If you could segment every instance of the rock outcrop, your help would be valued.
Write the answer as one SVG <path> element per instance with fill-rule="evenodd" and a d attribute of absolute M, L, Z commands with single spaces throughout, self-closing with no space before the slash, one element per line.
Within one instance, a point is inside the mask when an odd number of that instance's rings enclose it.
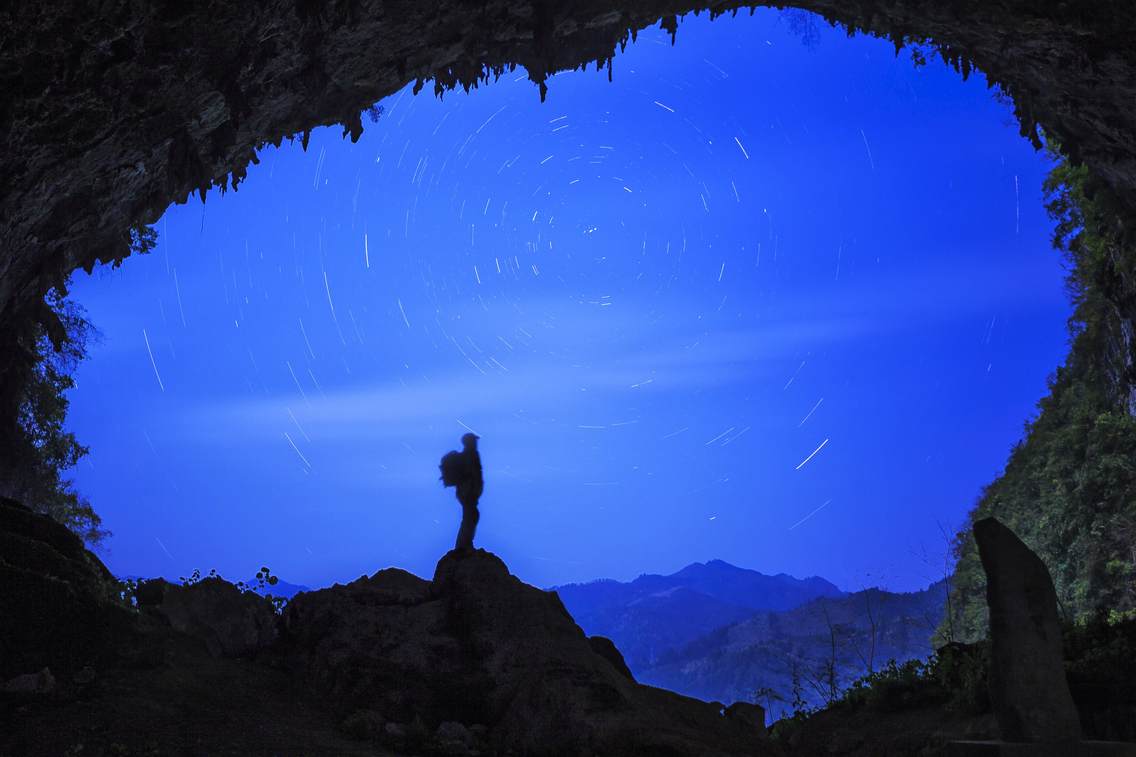
<path fill-rule="evenodd" d="M 11 499 L 0 498 L 0 681 L 50 668 L 55 675 L 78 669 L 94 661 L 113 659 L 119 644 L 127 643 L 134 624 L 130 612 L 114 600 L 115 586 L 113 577 L 97 557 L 89 552 L 78 537 L 47 516 L 37 514 Z"/>
<path fill-rule="evenodd" d="M 107 734 L 106 744 L 162 744 L 174 751 L 187 727 L 194 732 L 191 753 L 214 753 L 233 744 L 255 744 L 256 714 L 242 722 L 242 707 L 282 723 L 263 748 L 289 739 L 300 752 L 344 754 L 388 749 L 396 753 L 568 755 L 619 754 L 684 755 L 777 755 L 778 748 L 766 741 L 760 707 L 722 707 L 635 683 L 611 641 L 585 637 L 555 594 L 530 587 L 511 575 L 502 560 L 484 551 L 444 556 L 430 582 L 393 568 L 342 586 L 296 595 L 281 618 L 264 598 L 212 577 L 181 587 L 159 580 L 141 582 L 135 593 L 139 606 L 130 608 L 105 566 L 62 526 L 9 500 L 0 500 L 0 753 L 57 754 L 87 739 L 92 729 Z M 149 716 L 128 724 L 119 722 L 144 700 Z M 51 739 L 38 737 L 46 720 L 54 723 Z M 7 704 L 39 709 L 15 716 Z M 206 725 L 214 720 L 225 725 L 214 734 Z"/>
<path fill-rule="evenodd" d="M 251 591 L 242 592 L 231 583 L 215 577 L 209 577 L 185 586 L 172 585 L 161 579 L 144 582 L 137 592 L 139 606 L 165 620 L 173 629 L 199 639 L 213 657 L 239 657 L 251 655 L 275 642 L 278 634 L 277 617 L 271 602 Z"/>
<path fill-rule="evenodd" d="M 601 636 L 591 636 L 587 639 L 590 646 L 594 652 L 605 659 L 622 675 L 634 681 L 634 677 L 623 656 L 613 642 L 608 638 Z"/>
<path fill-rule="evenodd" d="M 1061 625 L 1058 617 L 1056 593 L 1049 573 L 1044 564 L 1014 533 L 995 518 L 986 518 L 975 522 L 973 529 L 983 567 L 987 577 L 987 598 L 990 616 L 991 654 L 989 677 L 991 702 L 1004 740 L 1012 742 L 1075 742 L 1081 739 L 1079 716 L 1068 686 L 1063 659 Z"/>
<path fill-rule="evenodd" d="M 56 681 L 49 668 L 45 667 L 37 673 L 22 674 L 0 684 L 0 694 L 20 696 L 40 696 L 52 693 L 56 686 Z"/>
<path fill-rule="evenodd" d="M 300 595 L 287 607 L 280 653 L 295 672 L 346 710 L 360 712 L 359 728 L 372 721 L 398 725 L 392 735 L 412 722 L 431 733 L 451 722 L 471 732 L 483 727 L 492 754 L 595 754 L 710 755 L 774 753 L 754 712 L 731 710 L 728 718 L 720 706 L 637 684 L 613 662 L 610 652 L 598 653 L 554 594 L 521 583 L 495 555 L 479 550 L 470 554 L 450 553 L 441 560 L 430 583 L 393 568 L 346 585 Z"/>
<path fill-rule="evenodd" d="M 213 576 L 182 587 L 157 579 L 137 585 L 137 609 L 128 606 L 109 570 L 65 527 L 10 500 L 0 499 L 0 692 L 11 701 L 55 694 L 55 676 L 63 680 L 61 702 L 93 696 L 93 681 L 118 681 L 99 711 L 115 712 L 145 691 L 170 700 L 154 704 L 165 711 L 230 712 L 233 697 L 252 698 L 274 713 L 323 711 L 342 733 L 400 753 L 568 755 L 614 754 L 703 755 L 778 754 L 765 738 L 761 708 L 722 707 L 635 683 L 612 642 L 585 636 L 554 593 L 536 589 L 513 577 L 500 559 L 484 551 L 443 556 L 430 582 L 393 567 L 343 586 L 296 595 L 281 618 L 267 600 Z M 148 733 L 176 732 L 176 723 L 137 723 L 129 737 L 144 743 Z M 33 749 L 34 733 L 20 726 L 14 741 L 26 753 L 52 753 L 51 741 Z M 81 731 L 91 709 L 67 710 Z M 239 727 L 239 716 L 226 715 L 229 732 Z M 207 683 L 223 679 L 232 695 Z M 62 735 L 73 723 L 60 723 Z"/>

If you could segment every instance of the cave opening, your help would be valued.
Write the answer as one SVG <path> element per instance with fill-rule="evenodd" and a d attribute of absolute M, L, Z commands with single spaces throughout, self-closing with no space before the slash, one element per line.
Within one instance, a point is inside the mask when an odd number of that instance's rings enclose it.
<path fill-rule="evenodd" d="M 885 41 L 845 35 L 808 16 L 762 11 L 731 20 L 684 19 L 676 46 L 665 29 L 649 29 L 613 61 L 614 81 L 591 71 L 553 76 L 544 105 L 520 70 L 469 95 L 413 96 L 407 88 L 381 102 L 353 146 L 334 127 L 313 132 L 306 147 L 267 148 L 238 192 L 171 208 L 157 224 L 158 247 L 113 273 L 75 281 L 72 291 L 104 334 L 72 397 L 74 429 L 93 450 L 75 475 L 115 535 L 107 560 L 118 573 L 182 575 L 197 567 L 240 577 L 265 561 L 288 580 L 317 585 L 371 571 L 377 560 L 426 574 L 456 528 L 453 501 L 434 483 L 436 458 L 468 427 L 483 435 L 488 480 L 482 538 L 527 580 L 544 585 L 673 569 L 717 557 L 770 572 L 825 576 L 848 588 L 879 584 L 910 591 L 941 577 L 949 534 L 1000 467 L 1065 350 L 1068 307 L 1039 192 L 1049 162 L 1017 134 L 1017 124 L 976 75 L 968 82 L 936 58 L 919 67 Z"/>

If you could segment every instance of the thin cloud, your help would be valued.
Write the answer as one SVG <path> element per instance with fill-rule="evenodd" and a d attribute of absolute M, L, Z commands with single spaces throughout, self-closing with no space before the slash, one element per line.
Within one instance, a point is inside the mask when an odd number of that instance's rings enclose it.
<path fill-rule="evenodd" d="M 864 330 L 850 320 L 776 325 L 761 329 L 683 335 L 661 349 L 622 352 L 616 342 L 608 351 L 581 364 L 531 356 L 501 371 L 487 362 L 483 373 L 461 363 L 439 376 L 374 385 L 338 388 L 326 387 L 323 395 L 308 394 L 306 400 L 290 390 L 268 398 L 197 407 L 185 417 L 189 425 L 215 433 L 219 426 L 237 433 L 296 428 L 297 420 L 312 438 L 362 434 L 368 438 L 417 435 L 429 424 L 452 424 L 457 419 L 509 416 L 519 409 L 538 416 L 564 416 L 574 404 L 622 393 L 632 402 L 645 393 L 690 392 L 781 375 L 781 361 L 804 349 L 855 337 Z"/>

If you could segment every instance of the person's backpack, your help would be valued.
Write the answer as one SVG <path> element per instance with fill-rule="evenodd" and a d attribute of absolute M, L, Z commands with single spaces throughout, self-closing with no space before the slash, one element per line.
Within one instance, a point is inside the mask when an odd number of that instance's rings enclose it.
<path fill-rule="evenodd" d="M 461 453 L 457 451 L 450 451 L 443 456 L 439 466 L 441 473 L 440 479 L 446 487 L 452 487 L 457 486 L 463 477 L 463 470 L 464 466 Z"/>

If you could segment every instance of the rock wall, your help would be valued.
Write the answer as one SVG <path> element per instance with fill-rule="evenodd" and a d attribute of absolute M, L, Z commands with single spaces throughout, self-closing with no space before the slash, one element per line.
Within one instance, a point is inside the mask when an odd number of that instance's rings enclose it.
<path fill-rule="evenodd" d="M 353 140 L 362 132 L 361 110 L 410 81 L 433 79 L 435 91 L 468 86 L 514 65 L 524 66 L 543 92 L 548 73 L 607 61 L 638 30 L 660 21 L 674 32 L 677 15 L 703 7 L 684 0 L 503 0 L 419 2 L 408 0 L 262 0 L 255 2 L 106 0 L 95 13 L 81 0 L 12 0 L 0 12 L 0 250 L 0 354 L 15 356 L 44 291 L 78 268 L 121 259 L 131 252 L 131 227 L 155 221 L 168 205 L 213 186 L 236 187 L 260 147 L 337 122 Z M 1014 97 L 1023 133 L 1033 138 L 1039 125 L 1104 179 L 1127 209 L 1117 223 L 1128 224 L 1136 217 L 1136 103 L 1136 6 L 1121 0 L 942 0 L 800 0 L 791 5 L 813 10 L 849 27 L 903 41 L 929 39 L 965 73 L 979 67 Z M 0 363 L 0 420 L 13 418 L 13 399 L 24 378 L 14 357 Z M 737 10 L 741 5 L 724 1 L 707 6 L 714 15 Z M 1118 302 L 1124 314 L 1136 313 L 1136 303 Z"/>
<path fill-rule="evenodd" d="M 0 497 L 0 682 L 49 667 L 56 675 L 116 657 L 118 646 L 129 643 L 133 622 L 129 611 L 114 600 L 115 584 L 111 574 L 74 534 L 47 516 L 36 514 L 14 501 Z"/>

